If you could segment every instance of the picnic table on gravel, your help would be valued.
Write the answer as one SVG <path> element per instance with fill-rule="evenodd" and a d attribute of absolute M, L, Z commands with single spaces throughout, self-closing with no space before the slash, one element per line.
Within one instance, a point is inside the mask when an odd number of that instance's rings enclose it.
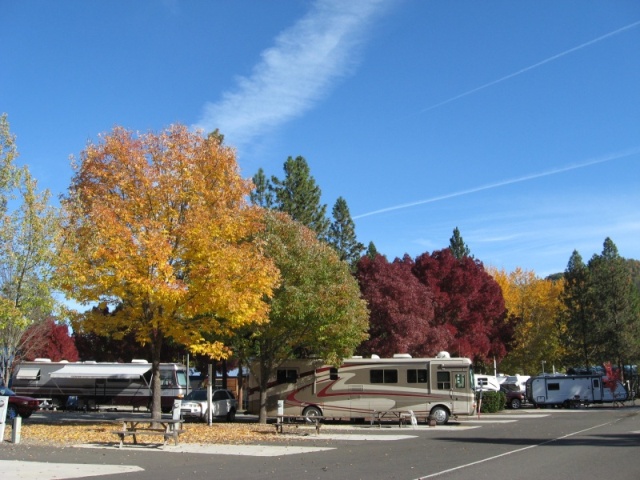
<path fill-rule="evenodd" d="M 183 430 L 180 429 L 183 419 L 156 419 L 149 417 L 131 417 L 116 419 L 114 422 L 121 425 L 122 430 L 112 432 L 120 437 L 120 441 L 119 448 L 123 447 L 125 437 L 129 436 L 133 436 L 133 443 L 137 444 L 138 436 L 154 435 L 158 436 L 162 436 L 164 447 L 168 438 L 173 438 L 175 444 L 177 447 L 179 435 Z"/>

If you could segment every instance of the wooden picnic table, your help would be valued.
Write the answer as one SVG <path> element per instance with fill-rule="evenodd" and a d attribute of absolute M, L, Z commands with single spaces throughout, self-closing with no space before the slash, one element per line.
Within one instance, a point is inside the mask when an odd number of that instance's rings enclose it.
<path fill-rule="evenodd" d="M 320 430 L 324 417 L 320 416 L 291 415 L 290 415 L 278 415 L 268 418 L 275 418 L 276 422 L 274 424 L 277 433 L 283 433 L 283 429 L 285 425 L 289 425 L 296 426 L 301 423 L 305 423 L 310 424 L 314 426 L 316 430 L 316 434 L 319 435 Z"/>
<path fill-rule="evenodd" d="M 125 437 L 129 436 L 133 436 L 133 443 L 137 444 L 137 436 L 154 435 L 163 436 L 163 446 L 168 438 L 173 438 L 176 446 L 178 445 L 178 438 L 180 433 L 182 433 L 181 426 L 184 420 L 178 419 L 156 419 L 149 417 L 132 417 L 128 418 L 121 418 L 114 421 L 121 425 L 123 429 L 112 432 L 120 437 L 120 448 L 122 448 Z"/>
<path fill-rule="evenodd" d="M 374 410 L 371 414 L 371 418 L 370 422 L 372 426 L 377 423 L 378 427 L 381 427 L 381 422 L 386 419 L 397 420 L 400 428 L 402 428 L 406 423 L 409 419 L 409 422 L 413 415 L 411 411 L 385 410 L 379 410 L 381 411 Z"/>

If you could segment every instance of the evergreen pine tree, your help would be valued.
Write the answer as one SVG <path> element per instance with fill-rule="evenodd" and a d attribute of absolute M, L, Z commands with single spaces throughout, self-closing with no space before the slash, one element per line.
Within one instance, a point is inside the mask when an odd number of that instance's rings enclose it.
<path fill-rule="evenodd" d="M 464 242 L 460 234 L 458 227 L 454 228 L 453 235 L 450 239 L 450 249 L 456 259 L 460 259 L 471 256 L 470 251 L 468 247 Z"/>
<path fill-rule="evenodd" d="M 373 260 L 380 254 L 375 246 L 375 245 L 371 240 L 368 245 L 366 250 L 365 255 L 366 256 L 372 260 Z"/>
<path fill-rule="evenodd" d="M 566 334 L 562 340 L 567 350 L 567 359 L 573 362 L 583 361 L 586 368 L 589 368 L 590 354 L 594 344 L 593 337 L 593 319 L 588 302 L 589 278 L 589 272 L 580 255 L 575 249 L 571 256 L 564 274 L 565 281 L 562 300 L 566 308 L 564 312 L 567 328 Z"/>
<path fill-rule="evenodd" d="M 355 225 L 351 217 L 347 203 L 343 197 L 339 197 L 336 202 L 332 211 L 333 221 L 329 228 L 328 241 L 338 253 L 341 260 L 345 261 L 353 266 L 359 260 L 361 253 L 364 249 L 364 245 L 357 241 L 355 230 Z"/>
<path fill-rule="evenodd" d="M 602 254 L 593 256 L 588 265 L 590 280 L 590 302 L 593 306 L 596 321 L 594 329 L 597 336 L 595 340 L 598 347 L 597 356 L 598 363 L 609 361 L 621 366 L 625 359 L 635 358 L 638 354 L 638 333 L 640 326 L 637 291 L 631 280 L 631 275 L 625 260 L 618 253 L 617 248 L 611 239 L 607 238 L 604 243 Z"/>
<path fill-rule="evenodd" d="M 316 184 L 315 180 L 310 174 L 310 169 L 306 161 L 301 155 L 294 159 L 290 156 L 284 164 L 285 177 L 282 181 L 273 175 L 271 181 L 275 198 L 274 209 L 287 213 L 294 219 L 316 232 L 319 239 L 326 240 L 330 221 L 326 217 L 326 205 L 321 205 L 321 190 Z"/>
<path fill-rule="evenodd" d="M 267 178 L 262 168 L 260 168 L 253 178 L 254 188 L 250 194 L 250 199 L 252 203 L 267 209 L 272 209 L 275 203 L 273 191 L 273 186 Z"/>

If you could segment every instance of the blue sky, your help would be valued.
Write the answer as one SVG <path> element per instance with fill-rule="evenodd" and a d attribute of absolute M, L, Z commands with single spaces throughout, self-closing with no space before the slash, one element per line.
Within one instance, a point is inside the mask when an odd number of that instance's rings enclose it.
<path fill-rule="evenodd" d="M 445 249 L 456 225 L 474 255 L 486 264 L 511 271 L 518 266 L 542 276 L 564 270 L 574 248 L 587 260 L 602 249 L 604 238 L 611 237 L 623 257 L 640 259 L 640 1 L 502 1 L 388 0 L 352 1 L 250 0 L 134 1 L 100 0 L 20 1 L 0 0 L 0 112 L 7 112 L 21 156 L 41 185 L 56 196 L 65 192 L 71 177 L 69 155 L 78 155 L 89 141 L 119 125 L 138 131 L 159 130 L 175 122 L 210 131 L 219 128 L 228 144 L 236 147 L 242 173 L 249 178 L 261 167 L 270 175 L 283 176 L 283 164 L 288 156 L 305 156 L 330 212 L 339 195 L 347 200 L 361 243 L 373 242 L 388 258 Z"/>

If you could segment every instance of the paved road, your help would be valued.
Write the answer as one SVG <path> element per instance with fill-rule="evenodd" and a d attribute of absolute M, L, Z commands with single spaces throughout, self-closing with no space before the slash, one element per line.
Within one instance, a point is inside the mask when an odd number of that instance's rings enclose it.
<path fill-rule="evenodd" d="M 321 435 L 292 435 L 289 444 L 265 444 L 258 446 L 168 446 L 163 449 L 146 448 L 58 448 L 5 444 L 0 447 L 0 477 L 4 480 L 44 480 L 56 478 L 87 478 L 100 475 L 99 480 L 122 480 L 197 479 L 201 478 L 233 480 L 259 479 L 412 480 L 433 478 L 462 480 L 493 479 L 577 479 L 640 478 L 640 407 L 594 408 L 582 410 L 525 410 L 495 415 L 485 415 L 448 427 L 420 428 L 323 427 Z"/>

